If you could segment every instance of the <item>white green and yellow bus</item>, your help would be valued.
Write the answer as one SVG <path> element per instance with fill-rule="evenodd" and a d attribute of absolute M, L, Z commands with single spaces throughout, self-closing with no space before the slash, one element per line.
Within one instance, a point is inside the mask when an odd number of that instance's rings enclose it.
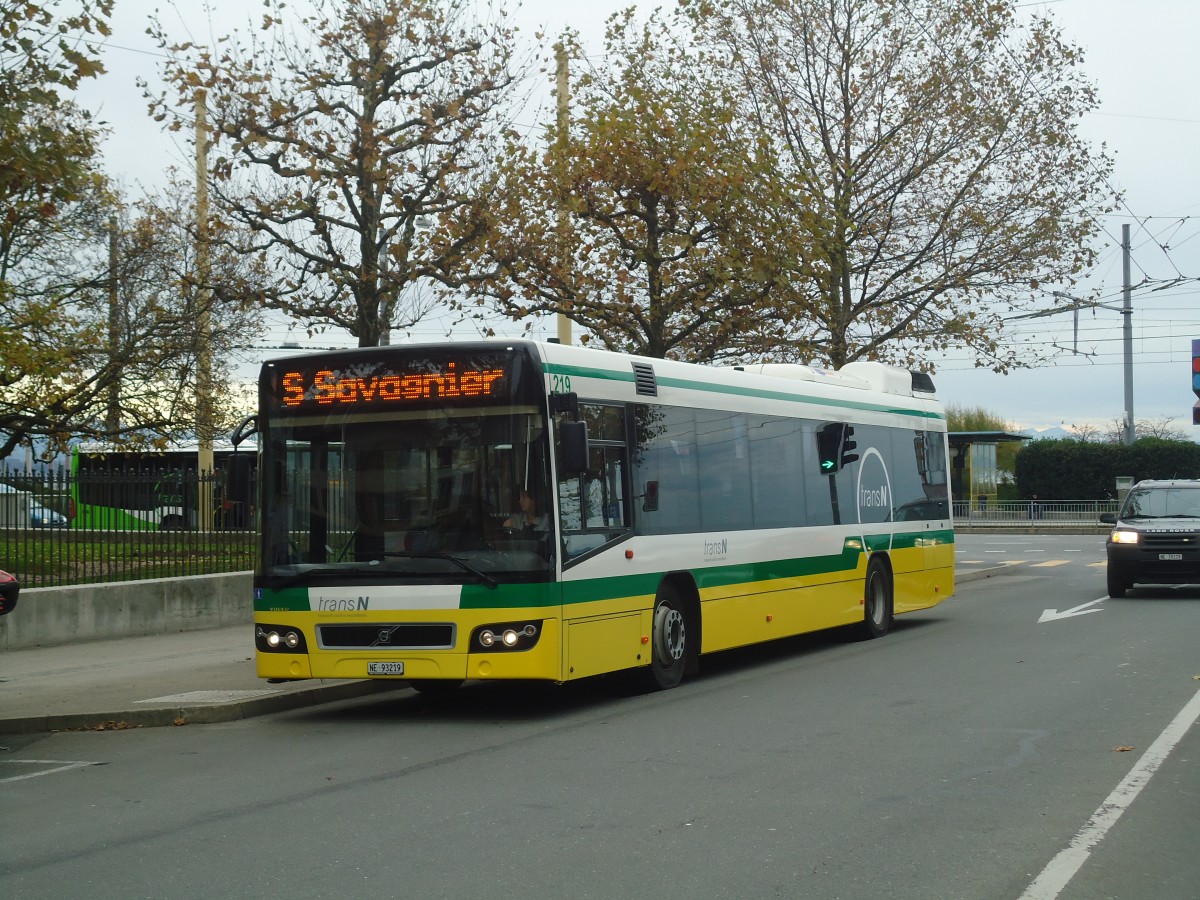
<path fill-rule="evenodd" d="M 528 679 L 563 682 L 630 669 L 654 688 L 672 688 L 705 654 L 838 626 L 853 626 L 868 638 L 885 635 L 895 615 L 932 607 L 954 591 L 954 560 L 945 415 L 928 376 L 876 363 L 853 363 L 836 372 L 785 364 L 718 368 L 524 340 L 381 347 L 303 355 L 269 361 L 261 370 L 258 411 L 261 543 L 253 597 L 258 674 L 269 679 L 404 679 L 420 690 L 439 690 L 477 679 Z"/>

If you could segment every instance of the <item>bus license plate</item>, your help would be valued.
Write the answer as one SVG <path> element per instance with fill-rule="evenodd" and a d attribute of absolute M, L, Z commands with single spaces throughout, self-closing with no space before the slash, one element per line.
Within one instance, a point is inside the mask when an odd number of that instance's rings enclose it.
<path fill-rule="evenodd" d="M 1182 553 L 1160 553 L 1157 558 L 1161 561 L 1180 561 L 1184 558 Z"/>
<path fill-rule="evenodd" d="M 374 676 L 378 675 L 399 676 L 404 674 L 404 662 L 368 662 L 368 675 Z"/>

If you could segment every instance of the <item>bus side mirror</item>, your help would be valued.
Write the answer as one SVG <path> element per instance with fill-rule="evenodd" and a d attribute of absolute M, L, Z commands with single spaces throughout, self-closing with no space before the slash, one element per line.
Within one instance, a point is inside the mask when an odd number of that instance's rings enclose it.
<path fill-rule="evenodd" d="M 235 428 L 231 435 L 230 439 L 232 444 L 235 448 L 249 438 L 258 433 L 257 419 L 257 415 L 250 415 L 243 419 Z"/>
<path fill-rule="evenodd" d="M 560 449 L 559 458 L 560 469 L 565 473 L 579 473 L 587 470 L 589 457 L 587 423 L 580 421 L 560 423 L 559 428 Z"/>

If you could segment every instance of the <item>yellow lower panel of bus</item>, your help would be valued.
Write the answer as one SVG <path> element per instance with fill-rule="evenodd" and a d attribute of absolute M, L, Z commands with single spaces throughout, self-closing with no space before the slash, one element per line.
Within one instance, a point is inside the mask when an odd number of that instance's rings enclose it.
<path fill-rule="evenodd" d="M 525 614 L 522 610 L 487 611 L 478 616 L 481 625 L 496 620 L 540 620 L 541 628 L 537 643 L 528 650 L 467 653 L 465 649 L 474 624 L 460 623 L 456 648 L 450 649 L 409 649 L 390 647 L 321 649 L 316 639 L 316 627 L 323 620 L 311 613 L 291 613 L 288 624 L 304 632 L 309 654 L 257 652 L 257 675 L 264 678 L 308 678 L 347 679 L 384 678 L 390 680 L 423 679 L 519 679 L 562 680 L 561 629 L 557 618 L 545 618 L 545 609 Z M 377 676 L 368 674 L 368 663 L 403 663 L 403 675 Z M 265 615 L 278 624 L 282 616 L 273 612 Z"/>
<path fill-rule="evenodd" d="M 792 587 L 731 596 L 726 591 L 724 596 L 702 602 L 703 626 L 703 652 L 707 653 L 862 621 L 863 614 L 861 581 L 845 581 L 800 588 Z M 778 583 L 746 584 L 744 588 L 778 587 Z"/>
<path fill-rule="evenodd" d="M 906 573 L 895 573 L 894 578 L 894 611 L 896 615 L 932 607 L 951 596 L 954 584 L 954 571 L 952 567 Z"/>
<path fill-rule="evenodd" d="M 599 619 L 573 621 L 568 624 L 566 651 L 568 680 L 639 666 L 648 663 L 649 644 L 642 641 L 648 634 L 649 612 Z"/>

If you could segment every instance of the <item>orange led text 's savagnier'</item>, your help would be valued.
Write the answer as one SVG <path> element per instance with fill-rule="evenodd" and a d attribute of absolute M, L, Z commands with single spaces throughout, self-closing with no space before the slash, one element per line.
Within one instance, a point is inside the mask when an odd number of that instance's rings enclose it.
<path fill-rule="evenodd" d="M 457 371 L 455 363 L 449 363 L 443 373 L 388 374 L 365 377 L 340 375 L 330 370 L 317 371 L 309 384 L 302 372 L 287 372 L 282 377 L 283 404 L 292 408 L 308 402 L 326 405 L 344 405 L 386 403 L 428 399 L 478 398 L 492 396 L 496 382 L 503 378 L 506 371 L 499 369 Z"/>

